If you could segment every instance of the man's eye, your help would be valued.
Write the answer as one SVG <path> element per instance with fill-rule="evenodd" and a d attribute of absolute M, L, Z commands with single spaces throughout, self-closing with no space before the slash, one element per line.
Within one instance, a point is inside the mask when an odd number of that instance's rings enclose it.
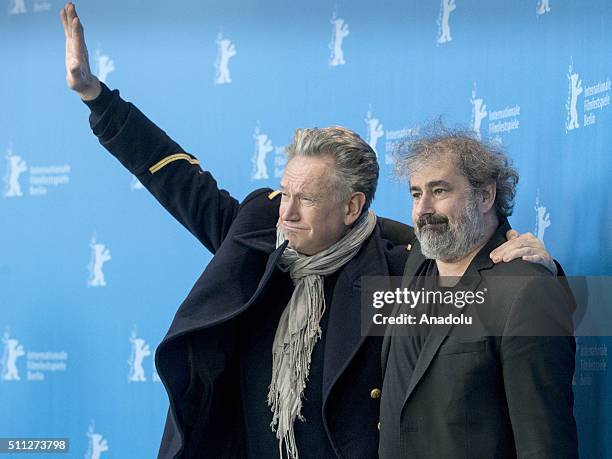
<path fill-rule="evenodd" d="M 433 194 L 438 196 L 441 195 L 445 194 L 447 190 L 443 189 L 434 189 L 433 192 Z"/>
<path fill-rule="evenodd" d="M 414 192 L 413 194 L 412 192 L 412 198 L 416 200 L 416 199 L 420 198 L 420 193 L 418 193 Z"/>

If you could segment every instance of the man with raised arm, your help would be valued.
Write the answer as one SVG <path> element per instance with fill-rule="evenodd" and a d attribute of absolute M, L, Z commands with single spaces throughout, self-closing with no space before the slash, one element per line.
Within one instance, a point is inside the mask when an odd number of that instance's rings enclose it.
<path fill-rule="evenodd" d="M 61 12 L 66 39 L 67 83 L 91 109 L 90 124 L 99 140 L 214 256 L 176 314 L 168 332 L 156 352 L 156 366 L 168 394 L 170 405 L 159 458 L 229 457 L 290 457 L 294 458 L 369 457 L 377 456 L 379 401 L 382 378 L 380 366 L 381 337 L 362 337 L 359 311 L 361 276 L 401 275 L 407 256 L 406 244 L 414 238 L 411 227 L 375 216 L 369 208 L 376 190 L 379 171 L 375 153 L 356 133 L 341 127 L 298 129 L 287 151 L 288 161 L 278 190 L 256 189 L 240 203 L 227 192 L 219 189 L 212 175 L 136 108 L 97 80 L 90 71 L 83 30 L 73 4 L 68 3 Z M 500 260 L 528 256 L 555 269 L 548 254 L 534 236 L 510 234 L 514 239 L 494 255 Z"/>

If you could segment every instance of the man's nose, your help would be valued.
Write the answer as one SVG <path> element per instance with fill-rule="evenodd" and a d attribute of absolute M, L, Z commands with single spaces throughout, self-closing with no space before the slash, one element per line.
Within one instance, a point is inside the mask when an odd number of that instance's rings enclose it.
<path fill-rule="evenodd" d="M 435 213 L 432 200 L 429 195 L 423 194 L 418 200 L 413 203 L 417 217 L 421 217 L 422 215 Z"/>
<path fill-rule="evenodd" d="M 281 203 L 280 212 L 281 218 L 286 221 L 295 221 L 299 220 L 299 205 L 294 198 L 288 198 L 285 202 Z"/>

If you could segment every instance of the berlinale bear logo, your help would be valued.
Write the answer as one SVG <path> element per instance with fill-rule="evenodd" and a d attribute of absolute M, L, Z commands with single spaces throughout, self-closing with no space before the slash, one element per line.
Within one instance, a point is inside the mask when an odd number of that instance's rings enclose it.
<path fill-rule="evenodd" d="M 543 241 L 544 239 L 545 230 L 550 227 L 551 223 L 549 212 L 547 212 L 547 208 L 540 203 L 539 196 L 536 197 L 534 210 L 536 211 L 536 220 L 535 233 L 537 238 Z"/>
<path fill-rule="evenodd" d="M 329 66 L 333 67 L 345 64 L 344 53 L 342 48 L 344 39 L 350 34 L 349 28 L 343 19 L 336 17 L 336 13 L 334 13 L 331 22 L 333 26 L 332 40 L 329 45 L 331 51 L 331 55 L 329 61 Z"/>
<path fill-rule="evenodd" d="M 580 78 L 579 74 L 573 71 L 573 62 L 569 66 L 567 77 L 569 82 L 569 90 L 568 99 L 566 103 L 566 107 L 567 115 L 565 128 L 566 132 L 579 128 L 577 106 L 578 96 L 583 93 L 582 81 Z"/>
<path fill-rule="evenodd" d="M 438 24 L 438 31 L 437 44 L 443 44 L 452 41 L 451 33 L 449 24 L 450 14 L 456 9 L 456 5 L 454 0 L 441 0 L 440 15 L 437 22 Z"/>
<path fill-rule="evenodd" d="M 480 140 L 482 138 L 481 133 L 481 125 L 484 118 L 488 115 L 487 108 L 482 98 L 477 97 L 476 90 L 476 84 L 474 84 L 470 101 L 472 105 L 472 129 Z"/>
<path fill-rule="evenodd" d="M 273 149 L 272 143 L 267 134 L 261 132 L 259 126 L 257 126 L 253 135 L 255 146 L 254 152 L 251 161 L 253 165 L 252 179 L 257 180 L 270 178 L 269 177 L 266 164 L 266 157 Z"/>
<path fill-rule="evenodd" d="M 378 158 L 377 144 L 378 140 L 384 135 L 383 125 L 380 123 L 379 119 L 373 117 L 371 108 L 367 113 L 366 119 L 365 120 L 368 132 L 367 137 L 367 141 L 377 155 Z"/>
<path fill-rule="evenodd" d="M 1 364 L 1 370 L 0 379 L 4 381 L 16 381 L 20 379 L 16 363 L 17 359 L 25 355 L 25 352 L 23 347 L 18 340 L 10 337 L 10 331 L 5 331 L 3 338 L 4 347 Z"/>
<path fill-rule="evenodd" d="M 109 249 L 103 244 L 97 243 L 95 234 L 92 238 L 90 243 L 91 253 L 90 263 L 88 264 L 89 276 L 87 283 L 88 287 L 102 287 L 107 286 L 103 270 L 103 264 L 112 259 Z"/>
<path fill-rule="evenodd" d="M 10 149 L 9 150 L 6 157 L 7 167 L 7 171 L 4 180 L 5 182 L 4 197 L 18 197 L 23 196 L 23 194 L 19 180 L 21 174 L 27 171 L 27 163 L 18 155 L 14 155 Z"/>
<path fill-rule="evenodd" d="M 25 4 L 25 0 L 12 0 L 10 4 L 10 6 L 8 10 L 8 14 L 13 15 L 19 14 L 23 14 L 27 13 L 27 12 Z"/>
<path fill-rule="evenodd" d="M 104 439 L 102 435 L 94 431 L 95 429 L 93 420 L 89 427 L 87 434 L 88 440 L 89 440 L 88 449 L 85 455 L 85 459 L 100 459 L 102 453 L 108 451 L 109 449 L 106 439 Z"/>
<path fill-rule="evenodd" d="M 215 64 L 216 73 L 214 81 L 215 85 L 228 84 L 232 82 L 229 69 L 229 60 L 237 54 L 236 47 L 229 39 L 223 38 L 222 34 L 219 33 L 216 41 L 217 45 L 217 58 Z"/>
<path fill-rule="evenodd" d="M 128 377 L 128 382 L 145 382 L 146 378 L 144 372 L 143 362 L 144 358 L 151 355 L 151 351 L 148 344 L 146 343 L 144 339 L 138 337 L 135 329 L 134 328 L 129 339 L 132 344 L 131 349 L 131 354 L 128 363 L 130 366 L 130 371 Z"/>

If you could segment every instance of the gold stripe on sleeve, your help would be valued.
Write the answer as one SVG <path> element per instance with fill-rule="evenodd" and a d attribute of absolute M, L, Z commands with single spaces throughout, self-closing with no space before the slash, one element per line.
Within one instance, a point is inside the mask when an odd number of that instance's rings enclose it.
<path fill-rule="evenodd" d="M 189 163 L 194 165 L 199 164 L 198 160 L 193 158 L 189 155 L 185 153 L 178 153 L 166 157 L 161 160 L 151 167 L 150 166 L 149 170 L 152 175 L 170 163 L 174 161 L 183 159 L 188 161 Z"/>
<path fill-rule="evenodd" d="M 277 190 L 270 193 L 269 192 L 268 198 L 269 200 L 273 200 L 276 196 L 280 194 L 282 192 L 279 190 Z"/>

